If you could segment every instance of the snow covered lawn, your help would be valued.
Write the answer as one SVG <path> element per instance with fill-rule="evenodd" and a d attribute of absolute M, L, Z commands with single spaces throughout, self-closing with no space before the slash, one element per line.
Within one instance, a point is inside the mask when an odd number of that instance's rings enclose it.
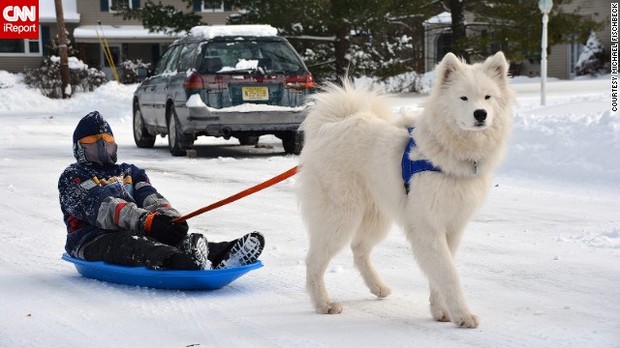
<path fill-rule="evenodd" d="M 345 251 L 333 261 L 325 280 L 332 296 L 343 301 L 344 313 L 332 316 L 315 314 L 304 291 L 306 236 L 296 205 L 293 178 L 247 198 L 190 220 L 191 231 L 205 233 L 210 240 L 231 239 L 253 230 L 263 231 L 268 243 L 261 259 L 265 266 L 216 291 L 167 291 L 110 284 L 80 277 L 72 265 L 61 260 L 66 232 L 58 203 L 57 178 L 72 160 L 71 135 L 78 120 L 91 110 L 98 110 L 109 119 L 119 144 L 119 159 L 146 168 L 154 185 L 184 214 L 223 198 L 276 175 L 297 164 L 297 156 L 284 156 L 279 139 L 262 136 L 259 147 L 239 146 L 235 140 L 201 138 L 197 143 L 198 158 L 174 158 L 169 154 L 166 139 L 158 138 L 155 149 L 138 149 L 133 142 L 131 126 L 131 97 L 135 87 L 108 83 L 93 93 L 77 95 L 71 100 L 49 100 L 24 87 L 16 76 L 0 71 L 0 347 L 478 347 L 620 347 L 620 116 L 611 114 L 609 79 L 548 82 L 548 107 L 539 107 L 539 84 L 532 80 L 513 81 L 518 94 L 515 125 L 507 160 L 498 173 L 489 200 L 469 226 L 456 259 L 468 302 L 481 321 L 479 329 L 457 329 L 451 324 L 431 321 L 426 283 L 403 236 L 396 228 L 372 255 L 378 269 L 394 293 L 382 301 L 370 294 L 352 263 L 350 252 Z M 408 95 L 398 97 L 393 109 L 417 109 L 423 97 Z"/>

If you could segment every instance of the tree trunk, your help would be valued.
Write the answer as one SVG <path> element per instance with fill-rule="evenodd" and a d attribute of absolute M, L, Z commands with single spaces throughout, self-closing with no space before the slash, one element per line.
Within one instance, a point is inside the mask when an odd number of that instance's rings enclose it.
<path fill-rule="evenodd" d="M 336 73 L 338 77 L 343 77 L 346 73 L 349 67 L 349 60 L 347 56 L 350 46 L 350 35 L 348 27 L 342 27 L 335 29 L 335 40 L 334 44 L 335 52 L 335 57 Z"/>
<path fill-rule="evenodd" d="M 449 0 L 448 3 L 450 9 L 452 22 L 451 25 L 451 29 L 453 36 L 451 51 L 456 55 L 464 58 L 469 61 L 468 53 L 465 46 L 466 38 L 466 30 L 464 16 L 464 11 L 463 0 Z"/>
<path fill-rule="evenodd" d="M 58 47 L 60 58 L 60 72 L 61 78 L 62 92 L 63 98 L 69 98 L 72 94 L 70 82 L 70 72 L 68 64 L 68 56 L 67 39 L 65 26 L 63 9 L 62 4 L 62 0 L 55 0 L 55 7 L 57 24 L 59 35 L 59 43 Z"/>
<path fill-rule="evenodd" d="M 345 21 L 348 5 L 346 0 L 331 0 L 331 12 L 333 15 L 334 21 L 330 27 L 330 31 L 335 35 L 334 50 L 335 65 L 337 77 L 343 77 L 346 73 L 349 66 L 349 59 L 347 59 L 347 54 L 349 53 L 350 45 L 350 25 Z"/>

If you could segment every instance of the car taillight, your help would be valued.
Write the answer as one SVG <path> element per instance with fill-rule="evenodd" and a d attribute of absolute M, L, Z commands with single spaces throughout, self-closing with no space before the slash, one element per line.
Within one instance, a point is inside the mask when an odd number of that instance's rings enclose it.
<path fill-rule="evenodd" d="M 183 84 L 183 88 L 186 90 L 193 90 L 200 89 L 204 88 L 203 81 L 199 73 L 194 72 L 185 80 Z"/>
<path fill-rule="evenodd" d="M 227 86 L 227 79 L 226 81 L 223 75 L 203 75 L 202 78 L 203 78 L 204 86 L 207 90 L 218 90 L 225 89 Z"/>
<path fill-rule="evenodd" d="M 313 78 L 311 74 L 301 75 L 287 76 L 286 81 L 286 87 L 294 89 L 315 89 L 315 84 Z"/>

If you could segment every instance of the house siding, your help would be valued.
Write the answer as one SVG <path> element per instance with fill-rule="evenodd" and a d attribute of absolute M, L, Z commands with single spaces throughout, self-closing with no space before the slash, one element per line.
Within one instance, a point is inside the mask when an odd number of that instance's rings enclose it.
<path fill-rule="evenodd" d="M 225 25 L 227 22 L 227 18 L 232 12 L 202 12 L 203 21 L 207 23 L 209 25 Z"/>
<path fill-rule="evenodd" d="M 115 16 L 113 12 L 101 12 L 100 0 L 90 0 L 92 1 L 77 0 L 77 11 L 81 16 L 80 25 L 96 25 L 99 23 L 102 25 L 143 25 L 139 20 L 123 20 L 123 16 Z M 165 1 L 161 3 L 167 2 Z"/>
<path fill-rule="evenodd" d="M 21 72 L 27 68 L 32 68 L 40 66 L 42 61 L 42 57 L 1 57 L 0 70 L 6 70 L 10 72 Z"/>
<path fill-rule="evenodd" d="M 565 44 L 562 45 L 556 45 L 551 47 L 547 59 L 547 76 L 554 77 L 562 79 L 570 79 L 569 72 L 569 60 L 570 46 Z"/>
<path fill-rule="evenodd" d="M 100 21 L 102 25 L 142 25 L 141 21 L 137 20 L 123 20 L 123 16 L 115 16 L 113 12 L 101 12 L 100 0 L 77 0 L 77 10 L 81 17 L 81 25 L 96 25 Z M 226 24 L 227 17 L 234 12 L 230 11 L 223 12 L 200 12 L 204 22 L 208 23 L 210 25 L 221 25 Z M 188 11 L 186 2 L 179 0 L 163 0 L 160 2 L 164 5 L 170 5 L 179 10 Z M 141 5 L 145 2 L 143 0 L 139 2 Z"/>

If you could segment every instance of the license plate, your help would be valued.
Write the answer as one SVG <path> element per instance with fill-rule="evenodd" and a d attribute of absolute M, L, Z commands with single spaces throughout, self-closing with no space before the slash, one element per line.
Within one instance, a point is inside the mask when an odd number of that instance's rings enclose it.
<path fill-rule="evenodd" d="M 265 101 L 269 100 L 269 92 L 268 87 L 242 87 L 242 90 L 243 100 L 248 101 Z"/>

